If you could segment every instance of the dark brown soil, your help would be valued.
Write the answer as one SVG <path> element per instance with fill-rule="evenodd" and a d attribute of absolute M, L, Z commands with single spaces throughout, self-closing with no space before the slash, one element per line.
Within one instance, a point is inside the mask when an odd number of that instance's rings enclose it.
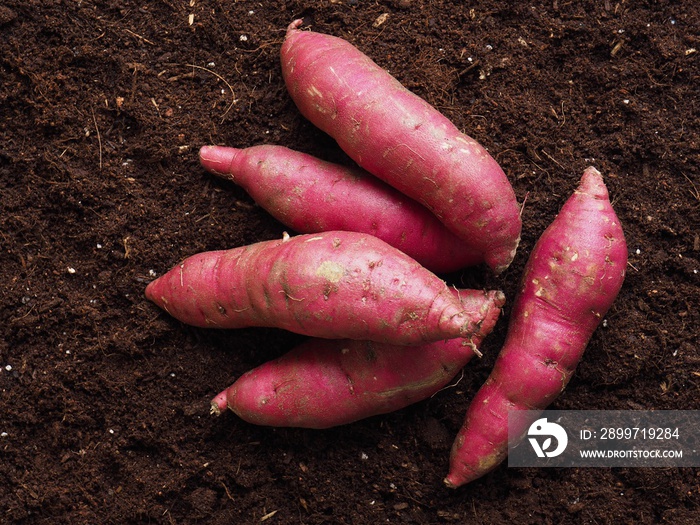
<path fill-rule="evenodd" d="M 280 237 L 284 229 L 235 186 L 216 180 L 197 165 L 197 149 L 208 142 L 240 146 L 275 142 L 332 160 L 346 161 L 333 142 L 300 117 L 282 82 L 278 54 L 287 23 L 299 16 L 313 29 L 347 38 L 489 149 L 509 176 L 520 201 L 525 200 L 523 242 L 513 266 L 498 279 L 479 267 L 448 278 L 479 287 L 501 287 L 511 299 L 530 249 L 591 163 L 603 172 L 627 236 L 630 258 L 626 284 L 564 394 L 553 405 L 563 409 L 699 409 L 700 170 L 698 110 L 700 14 L 696 1 L 472 2 L 467 3 L 417 0 L 253 1 L 6 0 L 0 8 L 0 327 L 0 522 L 18 524 L 362 523 L 697 524 L 700 514 L 700 469 L 517 469 L 504 466 L 455 492 L 443 487 L 450 447 L 470 399 L 489 372 L 505 334 L 507 315 L 484 345 L 485 358 L 470 364 L 458 385 L 400 412 L 325 431 L 253 427 L 230 415 L 210 417 L 208 400 L 243 372 L 289 349 L 302 339 L 276 330 L 209 331 L 182 326 L 144 299 L 144 284 L 190 254 Z"/>

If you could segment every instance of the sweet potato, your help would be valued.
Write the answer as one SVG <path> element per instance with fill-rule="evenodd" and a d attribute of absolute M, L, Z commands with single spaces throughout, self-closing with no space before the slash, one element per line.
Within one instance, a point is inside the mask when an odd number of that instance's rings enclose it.
<path fill-rule="evenodd" d="M 146 287 L 146 297 L 181 321 L 198 327 L 235 328 L 256 326 L 275 327 L 314 337 L 359 339 L 398 344 L 416 344 L 457 337 L 468 337 L 477 332 L 481 319 L 477 312 L 466 312 L 444 282 L 405 254 L 373 236 L 354 232 L 330 231 L 258 243 L 234 249 L 201 253 L 190 257 Z"/>
<path fill-rule="evenodd" d="M 486 263 L 498 273 L 506 269 L 514 257 L 520 238 L 521 224 L 520 211 L 514 192 L 504 172 L 487 151 L 472 138 L 459 131 L 453 123 L 425 101 L 405 88 L 393 77 L 350 43 L 340 38 L 300 29 L 301 19 L 289 25 L 281 51 L 282 73 L 289 92 L 303 116 L 336 140 L 342 149 L 360 166 L 427 207 L 452 231 L 483 256 Z"/>
<path fill-rule="evenodd" d="M 508 412 L 512 410 L 542 411 L 564 390 L 581 358 L 591 336 L 618 294 L 624 278 L 627 261 L 627 250 L 622 228 L 609 200 L 608 192 L 599 172 L 592 167 L 585 170 L 579 186 L 535 245 L 525 268 L 520 291 L 514 303 L 505 343 L 498 356 L 492 372 L 471 403 L 452 449 L 449 473 L 445 479 L 447 486 L 454 488 L 473 480 L 492 470 L 506 458 L 508 447 Z M 535 419 L 522 416 L 517 423 L 523 434 Z"/>
<path fill-rule="evenodd" d="M 371 234 L 404 252 L 433 272 L 450 272 L 483 262 L 482 255 L 469 247 L 440 223 L 429 210 L 363 170 L 326 162 L 306 154 L 275 145 L 263 145 L 241 149 L 207 145 L 200 150 L 200 161 L 207 170 L 231 180 L 245 189 L 255 201 L 281 222 L 299 233 L 313 233 L 332 230 L 345 230 Z"/>
<path fill-rule="evenodd" d="M 419 347 L 397 346 L 366 341 L 310 339 L 282 357 L 264 364 L 244 374 L 230 387 L 216 396 L 212 402 L 212 412 L 219 413 L 228 407 L 245 421 L 256 424 L 283 427 L 327 428 L 353 422 L 364 418 L 397 410 L 429 397 L 445 386 L 473 357 L 484 337 L 492 331 L 505 300 L 503 292 L 483 292 L 472 290 L 453 290 L 465 310 L 478 312 L 482 319 L 479 332 L 468 342 L 463 339 L 455 339 L 426 344 Z"/>

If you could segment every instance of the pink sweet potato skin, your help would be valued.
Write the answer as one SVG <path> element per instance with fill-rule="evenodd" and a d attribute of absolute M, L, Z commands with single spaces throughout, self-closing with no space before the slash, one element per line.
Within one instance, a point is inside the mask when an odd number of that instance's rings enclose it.
<path fill-rule="evenodd" d="M 506 340 L 489 377 L 470 404 L 464 423 L 453 445 L 449 473 L 445 479 L 447 486 L 454 488 L 469 482 L 489 472 L 506 458 L 508 447 L 508 410 L 543 410 L 563 391 L 581 358 L 591 336 L 617 295 L 623 283 L 627 261 L 627 249 L 621 225 L 610 203 L 607 190 L 600 174 L 593 168 L 588 168 L 584 173 L 578 188 L 565 204 L 559 214 L 537 242 L 526 265 L 519 294 L 513 306 Z M 518 424 L 524 435 L 534 418 L 522 417 Z"/>
<path fill-rule="evenodd" d="M 484 337 L 492 331 L 505 300 L 502 292 L 484 292 L 472 290 L 454 290 L 465 310 L 479 312 L 483 319 L 478 333 L 474 335 L 469 343 L 461 338 L 431 343 L 417 347 L 397 346 L 366 341 L 310 339 L 279 359 L 271 361 L 244 374 L 229 388 L 215 397 L 212 403 L 212 412 L 219 413 L 229 408 L 245 421 L 255 424 L 282 427 L 327 428 L 350 423 L 364 418 L 397 410 L 429 397 L 441 389 L 471 360 Z"/>
<path fill-rule="evenodd" d="M 241 149 L 207 145 L 200 150 L 200 161 L 207 170 L 231 180 L 245 189 L 255 201 L 281 222 L 299 233 L 313 233 L 332 230 L 344 230 L 372 234 L 412 257 L 429 270 L 439 273 L 451 272 L 483 262 L 483 255 L 468 246 L 452 233 L 426 208 L 363 170 L 326 162 L 309 155 L 276 145 L 262 145 Z"/>
<path fill-rule="evenodd" d="M 463 310 L 444 282 L 405 254 L 373 236 L 354 232 L 332 231 L 264 242 L 223 251 L 206 252 L 192 256 L 147 286 L 145 296 L 182 322 L 200 327 L 237 328 L 254 326 L 275 327 L 314 337 L 360 339 L 397 344 L 416 344 L 456 337 L 468 337 L 478 330 L 479 316 Z"/>
<path fill-rule="evenodd" d="M 462 133 L 444 116 L 425 101 L 402 86 L 398 81 L 350 43 L 340 38 L 298 29 L 302 22 L 297 20 L 289 26 L 281 51 L 282 72 L 288 91 L 302 114 L 315 125 L 333 137 L 344 151 L 360 166 L 427 207 L 452 231 L 484 256 L 486 263 L 498 273 L 507 268 L 514 256 L 520 239 L 521 224 L 520 211 L 513 189 L 499 165 L 475 140 Z"/>

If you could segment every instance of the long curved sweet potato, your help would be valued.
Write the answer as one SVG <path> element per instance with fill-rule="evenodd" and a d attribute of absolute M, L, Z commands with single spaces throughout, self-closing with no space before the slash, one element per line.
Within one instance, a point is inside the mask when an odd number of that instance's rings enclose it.
<path fill-rule="evenodd" d="M 428 209 L 361 169 L 347 167 L 320 160 L 310 155 L 273 145 L 261 145 L 241 149 L 217 146 L 205 146 L 200 151 L 200 161 L 207 170 L 231 180 L 245 189 L 255 201 L 281 222 L 299 233 L 313 233 L 331 230 L 345 230 L 371 234 L 381 239 L 412 257 L 433 272 L 451 272 L 483 262 L 482 254 L 469 247 L 443 225 Z"/>
<path fill-rule="evenodd" d="M 468 338 L 478 331 L 479 313 L 465 311 L 444 282 L 405 254 L 373 236 L 354 232 L 330 231 L 258 243 L 234 249 L 201 253 L 190 257 L 146 287 L 146 297 L 181 321 L 195 326 L 218 328 L 237 328 L 254 326 L 275 327 L 314 337 L 359 339 L 398 344 L 416 344 L 457 337 Z"/>
<path fill-rule="evenodd" d="M 479 477 L 493 469 L 506 458 L 508 447 L 508 412 L 512 410 L 543 410 L 564 390 L 581 358 L 591 336 L 616 297 L 623 283 L 627 261 L 627 249 L 621 225 L 610 203 L 607 189 L 599 172 L 592 167 L 585 170 L 579 186 L 563 207 L 560 213 L 539 239 L 530 256 L 523 275 L 521 289 L 513 307 L 506 340 L 489 377 L 470 404 L 464 423 L 454 443 L 450 460 L 450 471 L 444 481 L 448 487 L 455 488 Z M 518 423 L 523 435 L 534 420 L 522 417 Z"/>
<path fill-rule="evenodd" d="M 350 43 L 340 38 L 300 29 L 301 19 L 289 25 L 281 51 L 282 71 L 287 89 L 303 116 L 336 140 L 342 149 L 360 166 L 427 207 L 452 231 L 483 256 L 486 263 L 498 273 L 506 269 L 514 257 L 520 238 L 521 224 L 520 211 L 514 192 L 504 172 L 486 150 L 473 139 L 458 130 L 453 123 L 425 101 L 402 86 L 398 81 Z"/>
<path fill-rule="evenodd" d="M 397 346 L 366 341 L 310 339 L 283 356 L 260 366 L 242 375 L 235 383 L 215 397 L 212 403 L 212 412 L 219 413 L 229 408 L 245 421 L 256 424 L 282 427 L 327 428 L 350 423 L 364 418 L 397 410 L 429 397 L 441 389 L 472 359 L 485 336 L 492 331 L 505 300 L 502 292 L 484 292 L 472 290 L 453 290 L 465 310 L 478 312 L 482 319 L 478 330 L 469 343 L 462 339 L 433 342 L 417 347 Z"/>

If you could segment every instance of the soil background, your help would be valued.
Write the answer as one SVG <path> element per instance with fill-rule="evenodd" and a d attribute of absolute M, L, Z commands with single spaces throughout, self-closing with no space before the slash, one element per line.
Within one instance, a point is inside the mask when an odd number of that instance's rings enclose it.
<path fill-rule="evenodd" d="M 517 469 L 505 466 L 456 491 L 443 488 L 450 448 L 469 401 L 488 374 L 505 336 L 509 309 L 483 347 L 484 358 L 470 362 L 457 384 L 403 411 L 324 431 L 254 427 L 229 414 L 209 416 L 209 399 L 247 370 L 291 349 L 304 338 L 273 329 L 199 330 L 178 323 L 144 299 L 144 285 L 191 254 L 280 237 L 285 229 L 237 187 L 208 175 L 198 164 L 198 147 L 212 143 L 236 146 L 277 143 L 343 163 L 349 162 L 333 141 L 302 118 L 284 89 L 278 53 L 289 21 L 302 16 L 307 27 L 348 39 L 490 150 L 507 174 L 523 207 L 523 240 L 511 269 L 497 278 L 481 267 L 443 277 L 451 283 L 504 290 L 511 303 L 531 247 L 576 186 L 585 166 L 594 165 L 604 174 L 630 250 L 628 273 L 622 292 L 592 340 L 568 388 L 552 407 L 563 409 L 699 409 L 700 201 L 699 113 L 700 13 L 696 1 L 431 1 L 252 1 L 190 0 L 132 1 L 4 0 L 0 12 L 0 523 L 17 524 L 370 523 L 687 524 L 700 522 L 700 470 L 696 468 Z"/>

